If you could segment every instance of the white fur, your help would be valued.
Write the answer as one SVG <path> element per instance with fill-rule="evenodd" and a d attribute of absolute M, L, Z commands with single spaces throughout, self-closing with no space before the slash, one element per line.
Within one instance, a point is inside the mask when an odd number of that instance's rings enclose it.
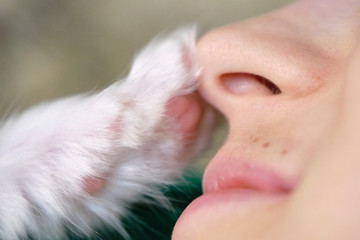
<path fill-rule="evenodd" d="M 114 227 L 126 234 L 118 218 L 126 215 L 129 204 L 140 200 L 143 195 L 155 196 L 161 193 L 155 186 L 161 184 L 168 184 L 181 174 L 183 169 L 188 161 L 184 160 L 184 141 L 175 121 L 165 115 L 165 107 L 169 100 L 176 95 L 188 94 L 196 90 L 199 71 L 195 57 L 195 28 L 185 28 L 177 31 L 165 38 L 152 41 L 137 57 L 127 78 L 112 85 L 101 92 L 94 94 L 86 94 L 39 105 L 28 110 L 19 116 L 15 116 L 0 124 L 0 239 L 19 239 L 30 233 L 40 239 L 64 239 L 66 228 L 80 234 L 91 235 L 94 229 L 105 223 Z M 92 196 L 84 191 L 84 179 L 91 176 L 107 178 L 107 183 L 104 189 Z M 187 154 L 187 159 L 205 144 L 203 133 L 199 138 L 191 154 Z M 210 122 L 211 117 L 205 117 L 206 121 Z"/>

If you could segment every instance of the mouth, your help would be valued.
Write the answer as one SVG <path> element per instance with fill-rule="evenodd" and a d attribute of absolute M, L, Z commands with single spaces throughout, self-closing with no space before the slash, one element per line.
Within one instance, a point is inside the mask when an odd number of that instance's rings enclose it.
<path fill-rule="evenodd" d="M 289 180 L 273 170 L 264 167 L 256 164 L 253 162 L 241 160 L 240 158 L 231 158 L 219 157 L 214 164 L 210 164 L 208 168 L 206 169 L 203 180 L 203 189 L 205 194 L 231 189 L 246 189 L 269 194 L 288 194 L 291 192 L 295 185 L 294 181 Z"/>
<path fill-rule="evenodd" d="M 217 156 L 215 160 L 208 167 L 205 172 L 203 179 L 203 195 L 193 201 L 184 212 L 179 221 L 195 213 L 203 214 L 209 211 L 217 211 L 221 212 L 224 207 L 226 211 L 235 212 L 238 214 L 246 216 L 254 211 L 265 209 L 272 205 L 282 204 L 288 198 L 295 187 L 296 182 L 285 177 L 273 170 L 260 165 L 252 161 L 244 160 L 240 158 L 229 158 L 225 156 Z"/>

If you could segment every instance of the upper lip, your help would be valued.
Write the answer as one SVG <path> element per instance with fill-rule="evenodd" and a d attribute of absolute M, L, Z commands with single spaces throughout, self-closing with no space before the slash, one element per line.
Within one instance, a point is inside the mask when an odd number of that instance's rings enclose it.
<path fill-rule="evenodd" d="M 294 187 L 295 182 L 281 175 L 272 169 L 270 169 L 260 165 L 253 161 L 249 161 L 238 158 L 232 158 L 222 156 L 216 157 L 216 161 L 215 161 L 209 165 L 205 172 L 203 180 L 203 187 L 204 193 L 208 193 L 218 191 L 229 189 L 249 189 L 261 192 L 282 194 L 291 192 Z"/>

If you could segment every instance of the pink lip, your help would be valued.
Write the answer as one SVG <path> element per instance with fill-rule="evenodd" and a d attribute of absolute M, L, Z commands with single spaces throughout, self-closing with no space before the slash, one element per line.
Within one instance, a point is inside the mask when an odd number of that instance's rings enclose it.
<path fill-rule="evenodd" d="M 227 212 L 231 215 L 235 211 L 238 217 L 241 213 L 245 217 L 253 210 L 268 206 L 271 204 L 275 204 L 287 199 L 287 197 L 294 188 L 296 182 L 283 177 L 273 170 L 266 168 L 255 163 L 243 160 L 239 158 L 230 158 L 218 155 L 215 161 L 209 165 L 205 172 L 203 180 L 203 186 L 204 194 L 192 202 L 185 210 L 176 224 L 181 224 L 192 218 L 193 214 L 200 212 L 201 217 L 211 211 Z M 212 214 L 209 218 L 214 217 Z"/>
<path fill-rule="evenodd" d="M 197 219 L 196 214 L 201 217 L 206 216 L 210 220 L 218 216 L 212 212 L 217 211 L 222 214 L 232 215 L 235 214 L 238 218 L 242 215 L 245 218 L 254 211 L 261 211 L 261 209 L 266 209 L 270 205 L 275 205 L 280 204 L 287 199 L 290 193 L 294 188 L 295 182 L 284 177 L 273 170 L 269 169 L 254 162 L 246 161 L 239 158 L 227 157 L 219 154 L 208 167 L 205 172 L 203 179 L 203 186 L 204 194 L 192 202 L 185 210 L 178 220 L 177 225 L 180 225 L 189 221 L 191 222 L 193 218 Z"/>
<path fill-rule="evenodd" d="M 203 180 L 203 188 L 205 194 L 229 189 L 249 189 L 265 193 L 280 194 L 289 193 L 294 187 L 294 181 L 286 179 L 274 171 L 255 164 L 251 162 L 230 158 L 218 158 L 216 162 L 209 165 L 205 172 Z"/>
<path fill-rule="evenodd" d="M 200 209 L 215 209 L 220 206 L 229 205 L 229 204 L 233 207 L 230 207 L 231 211 L 237 211 L 238 215 L 241 212 L 247 212 L 252 209 L 278 201 L 283 200 L 287 195 L 283 193 L 265 193 L 250 189 L 238 188 L 232 189 L 226 189 L 214 192 L 207 193 L 194 200 L 186 209 L 182 215 L 180 219 L 181 220 L 187 215 L 197 211 Z"/>

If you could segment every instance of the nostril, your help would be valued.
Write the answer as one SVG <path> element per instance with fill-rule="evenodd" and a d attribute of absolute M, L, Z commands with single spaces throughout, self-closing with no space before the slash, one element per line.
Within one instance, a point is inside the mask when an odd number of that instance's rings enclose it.
<path fill-rule="evenodd" d="M 281 90 L 272 82 L 264 77 L 253 74 L 247 73 L 228 73 L 220 76 L 220 79 L 224 87 L 229 91 L 234 94 L 239 95 L 277 95 L 281 93 Z"/>
<path fill-rule="evenodd" d="M 261 76 L 255 75 L 256 76 L 257 76 L 260 83 L 261 83 L 269 89 L 273 94 L 273 95 L 277 95 L 281 94 L 281 92 L 280 88 L 271 81 L 270 80 L 265 78 Z"/>

